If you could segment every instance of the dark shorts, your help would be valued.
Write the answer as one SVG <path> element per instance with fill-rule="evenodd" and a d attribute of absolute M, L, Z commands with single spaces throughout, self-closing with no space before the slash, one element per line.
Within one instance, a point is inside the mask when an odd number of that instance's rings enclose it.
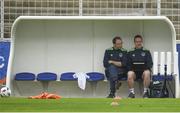
<path fill-rule="evenodd" d="M 142 79 L 143 73 L 145 71 L 135 71 L 136 76 L 136 80 Z"/>
<path fill-rule="evenodd" d="M 142 71 L 134 71 L 136 75 L 136 80 L 143 79 L 142 76 L 143 78 L 143 72 L 146 70 Z M 150 73 L 152 72 L 150 71 L 149 69 Z M 151 73 L 150 76 L 151 78 Z"/>

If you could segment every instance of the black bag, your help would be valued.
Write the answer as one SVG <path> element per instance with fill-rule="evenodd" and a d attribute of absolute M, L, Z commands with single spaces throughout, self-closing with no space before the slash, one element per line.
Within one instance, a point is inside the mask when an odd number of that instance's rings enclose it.
<path fill-rule="evenodd" d="M 163 82 L 157 81 L 153 81 L 155 82 L 151 82 L 149 89 L 150 87 L 150 98 L 168 98 L 169 96 L 169 92 L 166 86 L 166 84 L 161 83 Z"/>

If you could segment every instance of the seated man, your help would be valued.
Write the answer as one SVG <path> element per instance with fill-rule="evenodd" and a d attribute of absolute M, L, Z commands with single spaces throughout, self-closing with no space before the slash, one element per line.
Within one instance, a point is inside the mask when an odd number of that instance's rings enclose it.
<path fill-rule="evenodd" d="M 133 49 L 128 52 L 128 79 L 129 93 L 129 98 L 135 98 L 134 85 L 134 80 L 137 79 L 142 79 L 143 81 L 144 90 L 143 94 L 143 98 L 148 98 L 148 88 L 150 84 L 150 79 L 151 69 L 153 64 L 151 55 L 150 51 L 144 48 L 143 47 L 143 39 L 141 35 L 137 35 L 134 37 L 134 41 L 135 47 Z"/>
<path fill-rule="evenodd" d="M 127 56 L 127 52 L 126 50 L 122 48 L 122 39 L 120 37 L 116 37 L 112 40 L 113 44 L 113 47 L 110 48 L 105 51 L 103 63 L 105 68 L 106 75 L 110 83 L 110 93 L 107 98 L 111 98 L 115 97 L 115 93 L 117 88 L 116 89 L 116 84 L 118 88 L 118 84 L 120 87 L 120 85 L 118 81 L 119 75 L 123 75 L 125 72 L 125 76 L 126 76 L 127 68 L 126 70 Z"/>

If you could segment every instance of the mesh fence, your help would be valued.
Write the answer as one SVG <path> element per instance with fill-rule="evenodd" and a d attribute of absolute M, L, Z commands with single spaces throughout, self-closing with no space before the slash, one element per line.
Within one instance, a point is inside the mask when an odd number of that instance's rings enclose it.
<path fill-rule="evenodd" d="M 4 23 L 5 21 L 4 30 L 4 37 L 6 38 L 10 38 L 10 32 L 12 24 L 17 17 L 22 15 L 31 16 L 78 16 L 79 14 L 79 1 L 81 0 L 4 0 Z M 82 15 L 85 16 L 146 16 L 146 15 L 150 16 L 154 16 L 158 14 L 157 8 L 158 10 L 157 1 L 159 0 L 82 0 Z M 172 21 L 176 29 L 177 37 L 180 41 L 180 13 L 179 8 L 180 10 L 180 0 L 161 0 L 160 4 L 161 6 L 161 15 L 166 16 Z"/>

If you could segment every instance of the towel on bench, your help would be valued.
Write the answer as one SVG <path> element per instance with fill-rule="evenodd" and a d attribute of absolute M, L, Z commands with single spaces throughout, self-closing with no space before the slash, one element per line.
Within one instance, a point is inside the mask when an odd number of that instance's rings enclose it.
<path fill-rule="evenodd" d="M 89 77 L 86 73 L 81 72 L 77 72 L 79 73 L 75 73 L 73 76 L 74 78 L 78 78 L 78 85 L 80 89 L 85 90 L 86 84 L 86 78 L 90 78 Z"/>

